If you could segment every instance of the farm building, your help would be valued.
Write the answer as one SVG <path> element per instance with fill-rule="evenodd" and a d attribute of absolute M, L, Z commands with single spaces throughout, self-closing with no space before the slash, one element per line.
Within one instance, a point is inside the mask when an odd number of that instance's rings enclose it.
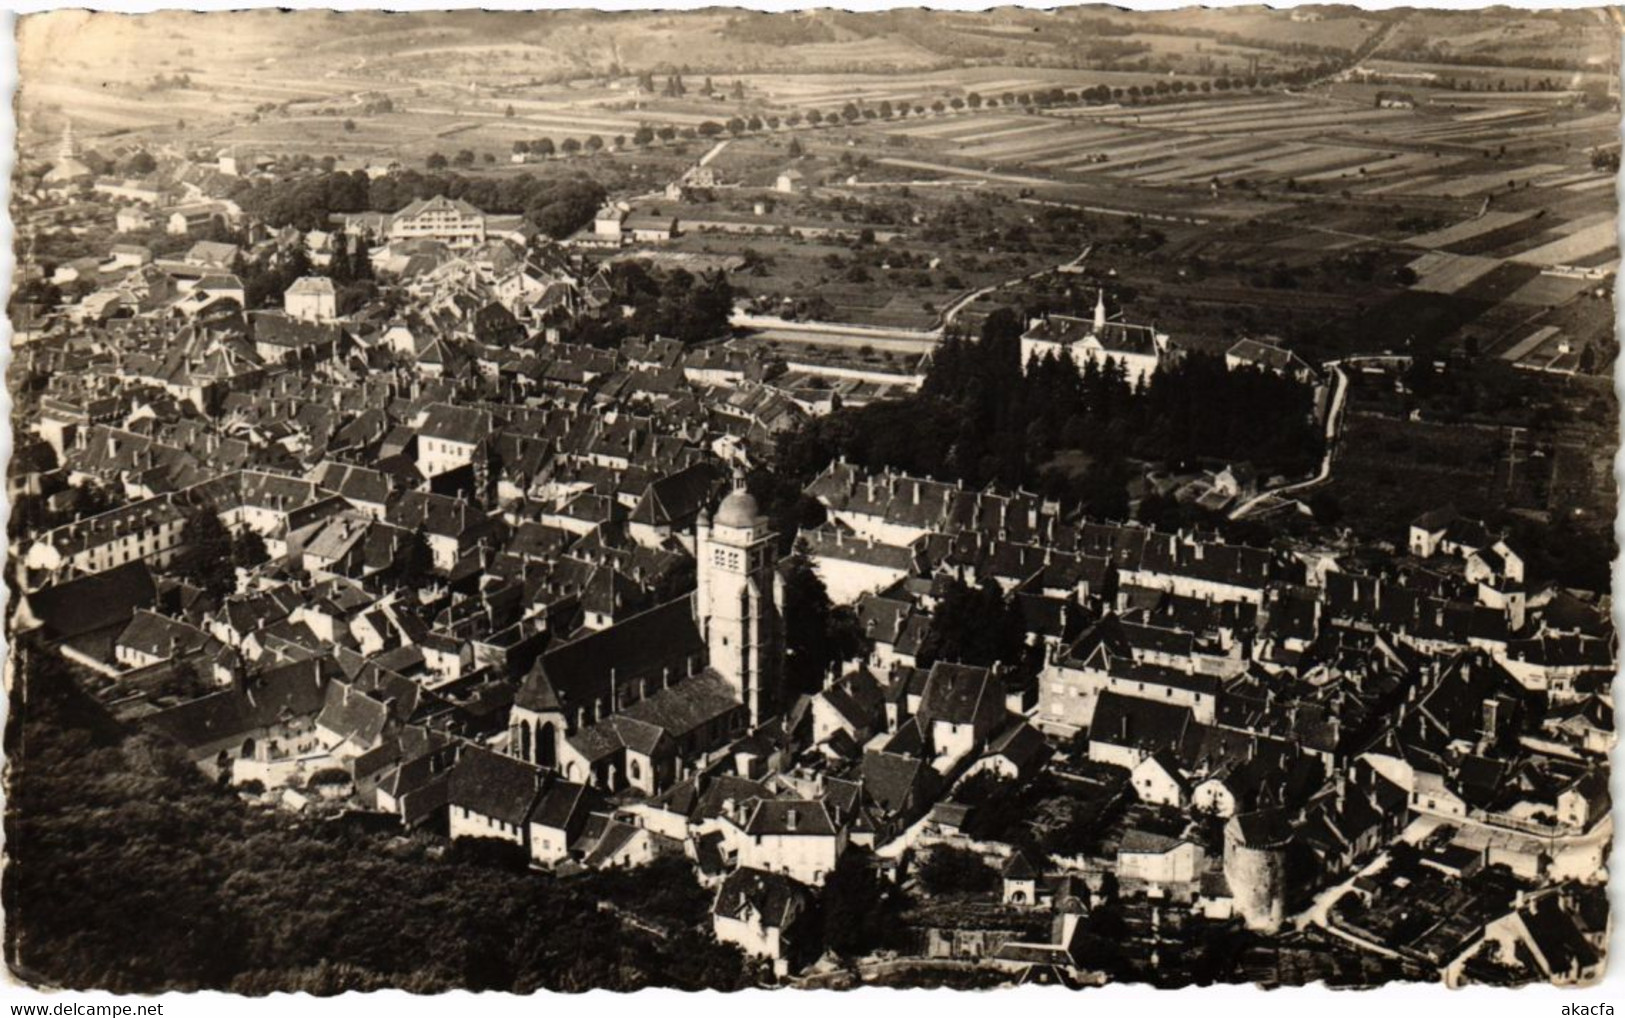
<path fill-rule="evenodd" d="M 806 181 L 804 175 L 794 168 L 786 170 L 778 175 L 775 184 L 775 190 L 782 193 L 795 194 L 804 192 L 806 188 Z"/>
<path fill-rule="evenodd" d="M 678 227 L 677 217 L 669 213 L 662 213 L 655 210 L 635 212 L 627 216 L 623 224 L 624 231 L 634 242 L 657 243 L 669 241 L 676 235 Z"/>
<path fill-rule="evenodd" d="M 1242 338 L 1226 351 L 1226 366 L 1231 370 L 1251 367 L 1266 370 L 1306 383 L 1313 383 L 1319 379 L 1318 371 L 1294 352 L 1282 345 L 1276 337 L 1264 337 L 1260 339 Z"/>
<path fill-rule="evenodd" d="M 630 211 L 623 203 L 608 204 L 596 214 L 593 225 L 593 236 L 603 241 L 619 243 L 623 239 L 625 223 Z"/>

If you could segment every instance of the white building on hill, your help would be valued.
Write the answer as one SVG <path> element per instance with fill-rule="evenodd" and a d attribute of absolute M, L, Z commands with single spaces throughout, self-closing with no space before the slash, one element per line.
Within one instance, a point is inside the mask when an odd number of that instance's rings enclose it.
<path fill-rule="evenodd" d="M 1168 351 L 1169 335 L 1157 332 L 1154 327 L 1107 320 L 1103 291 L 1099 296 L 1092 320 L 1072 316 L 1052 315 L 1031 321 L 1028 330 L 1021 336 L 1021 356 L 1024 367 L 1036 359 L 1068 353 L 1080 372 L 1091 362 L 1103 368 L 1109 360 L 1123 364 L 1129 384 L 1135 386 L 1146 385 Z"/>

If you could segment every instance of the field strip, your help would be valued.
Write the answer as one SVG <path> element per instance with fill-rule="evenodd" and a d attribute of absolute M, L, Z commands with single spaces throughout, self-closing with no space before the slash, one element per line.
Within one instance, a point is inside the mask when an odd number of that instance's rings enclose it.
<path fill-rule="evenodd" d="M 1618 140 L 1617 128 L 1613 129 L 1603 126 L 1565 124 L 1561 125 L 1534 125 L 1513 128 L 1492 132 L 1478 132 L 1453 139 L 1459 144 L 1468 143 L 1491 147 L 1506 143 L 1544 141 L 1549 142 L 1568 137 L 1596 137 L 1599 143 L 1612 143 Z"/>
<path fill-rule="evenodd" d="M 1052 155 L 1090 144 L 1090 139 L 1086 136 L 1067 133 L 1058 137 L 1052 134 L 1040 139 L 1014 139 L 1001 142 L 993 142 L 961 150 L 959 154 L 979 158 L 987 158 L 997 160 Z"/>
<path fill-rule="evenodd" d="M 1443 128 L 1425 134 L 1426 139 L 1461 144 L 1496 144 L 1520 136 L 1529 137 L 1551 132 L 1564 133 L 1571 129 L 1567 124 L 1553 125 L 1547 122 L 1544 115 L 1533 115 L 1518 122 L 1507 122 L 1491 124 L 1474 124 Z"/>
<path fill-rule="evenodd" d="M 1370 160 L 1359 165 L 1367 167 L 1367 173 L 1363 175 L 1364 179 L 1373 180 L 1385 178 L 1401 173 L 1407 174 L 1419 167 L 1436 165 L 1437 161 L 1433 157 L 1418 153 L 1401 153 L 1397 155 L 1388 154 L 1380 151 L 1372 151 Z M 1337 179 L 1342 171 L 1333 169 L 1298 177 L 1301 182 L 1311 182 Z"/>
<path fill-rule="evenodd" d="M 1033 186 L 1052 187 L 1057 182 L 1042 178 L 987 171 L 919 160 L 885 157 L 877 160 L 880 164 L 940 173 Z"/>
<path fill-rule="evenodd" d="M 1328 110 L 1323 104 L 1289 104 L 1277 103 L 1254 109 L 1232 110 L 1220 115 L 1187 118 L 1168 122 L 1169 128 L 1190 133 L 1225 133 L 1258 125 L 1278 125 L 1282 126 L 1321 121 L 1336 123 L 1347 122 L 1349 110 Z"/>
<path fill-rule="evenodd" d="M 1604 188 L 1613 188 L 1617 182 L 1614 177 L 1603 177 L 1564 186 L 1563 190 L 1576 193 L 1597 190 Z"/>
<path fill-rule="evenodd" d="M 549 111 L 535 114 L 527 114 L 521 119 L 582 124 L 580 125 L 606 129 L 630 126 L 635 128 L 640 121 L 636 118 L 602 114 L 596 116 L 565 111 Z"/>
<path fill-rule="evenodd" d="M 1142 142 L 1148 137 L 1145 133 L 1127 132 L 1115 132 L 1107 135 L 1081 137 L 1076 150 L 1034 161 L 1033 166 L 1046 168 L 1055 167 L 1064 167 L 1077 164 L 1095 162 L 1098 155 L 1105 154 L 1115 159 L 1114 146 L 1125 144 L 1137 144 Z"/>
<path fill-rule="evenodd" d="M 1142 115 L 1124 118 L 1126 122 L 1143 127 L 1158 127 L 1195 133 L 1224 129 L 1231 123 L 1254 120 L 1267 117 L 1276 121 L 1319 109 L 1319 106 L 1284 104 L 1277 103 L 1253 108 L 1228 110 L 1201 116 L 1177 117 L 1147 116 Z"/>
<path fill-rule="evenodd" d="M 963 118 L 941 122 L 928 123 L 922 128 L 911 129 L 907 133 L 915 137 L 942 139 L 955 139 L 991 131 L 1031 128 L 1035 125 L 1034 121 L 1024 117 L 1017 118 L 993 116 Z M 1055 126 L 1045 121 L 1038 121 L 1036 126 L 1047 127 Z"/>
<path fill-rule="evenodd" d="M 1289 112 L 1295 109 L 1314 108 L 1321 104 L 1301 101 L 1274 99 L 1264 99 L 1236 103 L 1222 104 L 1215 102 L 1186 104 L 1182 107 L 1156 107 L 1154 112 L 1134 115 L 1139 122 L 1149 124 L 1161 123 L 1198 124 L 1209 121 L 1234 118 L 1237 114 L 1251 114 L 1258 111 L 1274 109 Z M 1186 115 L 1190 109 L 1200 110 L 1194 115 Z"/>
<path fill-rule="evenodd" d="M 1483 216 L 1412 237 L 1406 242 L 1414 246 L 1433 249 L 1440 248 L 1485 234 L 1532 217 L 1533 212 L 1488 211 Z"/>
<path fill-rule="evenodd" d="M 1209 161 L 1205 160 L 1194 166 L 1184 162 L 1175 167 L 1154 172 L 1134 175 L 1140 182 L 1152 184 L 1186 181 L 1198 181 L 1239 171 L 1268 167 L 1260 165 L 1262 161 L 1271 166 L 1279 158 L 1292 154 L 1290 150 L 1305 148 L 1301 146 L 1276 146 L 1266 160 L 1257 151 Z"/>
<path fill-rule="evenodd" d="M 1282 118 L 1272 117 L 1259 117 L 1230 122 L 1220 125 L 1204 125 L 1203 131 L 1217 133 L 1230 133 L 1246 131 L 1266 131 L 1272 134 L 1281 135 L 1298 131 L 1348 125 L 1353 122 L 1363 123 L 1396 119 L 1396 111 L 1372 110 L 1368 111 L 1319 114 L 1311 116 Z"/>
<path fill-rule="evenodd" d="M 1419 278 L 1412 289 L 1444 294 L 1456 293 L 1500 266 L 1499 259 L 1471 256 L 1457 255 L 1439 251 L 1432 251 L 1411 262 L 1409 267 L 1418 274 Z"/>
<path fill-rule="evenodd" d="M 1232 98 L 1220 93 L 1209 98 L 1201 98 L 1158 105 L 1153 108 L 1152 115 L 1167 115 L 1174 116 L 1191 111 L 1213 111 L 1236 108 L 1251 105 L 1259 106 L 1294 101 L 1271 96 L 1267 97 L 1240 96 Z"/>
<path fill-rule="evenodd" d="M 1094 125 L 1085 125 L 1073 127 L 1073 136 L 1097 146 L 1111 146 L 1134 143 L 1140 143 L 1154 138 L 1167 137 L 1163 132 L 1158 132 L 1118 128 L 1111 128 Z"/>
<path fill-rule="evenodd" d="M 911 122 L 904 126 L 895 127 L 889 133 L 918 137 L 934 137 L 953 134 L 962 131 L 972 132 L 1001 125 L 1016 122 L 1017 118 L 995 115 L 986 116 L 972 115 L 973 116 L 941 121 L 933 121 L 922 124 Z"/>
<path fill-rule="evenodd" d="M 1571 234 L 1511 256 L 1510 260 L 1528 264 L 1548 266 L 1573 264 L 1578 260 L 1612 249 L 1617 241 L 1617 230 L 1615 224 L 1611 221 L 1597 223 Z"/>
<path fill-rule="evenodd" d="M 1526 108 L 1515 107 L 1508 109 L 1482 109 L 1468 113 L 1453 115 L 1450 119 L 1457 123 L 1478 123 L 1523 116 L 1533 112 Z"/>
<path fill-rule="evenodd" d="M 1357 166 L 1367 157 L 1366 153 L 1356 149 L 1336 147 L 1320 147 L 1312 151 L 1280 160 L 1273 160 L 1267 166 L 1270 176 L 1274 178 L 1349 168 Z"/>
<path fill-rule="evenodd" d="M 1549 338 L 1557 334 L 1561 330 L 1554 326 L 1546 326 L 1537 330 L 1524 339 L 1498 354 L 1501 359 L 1511 362 L 1516 362 L 1536 349 Z"/>
<path fill-rule="evenodd" d="M 1611 224 L 1615 222 L 1616 214 L 1612 211 L 1602 211 L 1576 218 L 1559 226 L 1553 227 L 1553 232 L 1564 235 L 1568 235 L 1588 229 L 1600 224 Z"/>
<path fill-rule="evenodd" d="M 1535 277 L 1506 296 L 1505 300 L 1511 303 L 1531 307 L 1548 307 L 1564 303 L 1592 285 L 1589 280 L 1544 274 Z"/>
<path fill-rule="evenodd" d="M 1182 160 L 1200 156 L 1200 152 L 1193 154 L 1186 148 L 1169 144 L 1164 144 L 1149 149 L 1141 145 L 1132 156 L 1114 152 L 1109 154 L 1109 159 L 1099 167 L 1116 176 L 1133 178 L 1143 173 L 1152 172 L 1157 168 L 1168 169 L 1171 160 Z"/>
<path fill-rule="evenodd" d="M 1112 176 L 1138 182 L 1142 174 L 1170 169 L 1180 157 L 1178 153 L 1172 152 L 1136 160 L 1132 165 L 1113 164 L 1109 162 L 1086 166 L 1071 167 L 1074 171 L 1079 172 L 1098 170 Z"/>
<path fill-rule="evenodd" d="M 1253 138 L 1213 137 L 1192 137 L 1175 135 L 1149 150 L 1144 146 L 1137 146 L 1136 158 L 1142 158 L 1148 155 L 1160 155 L 1166 153 L 1191 158 L 1205 158 L 1213 156 L 1240 154 L 1244 147 L 1256 147 L 1261 141 L 1269 147 L 1278 150 L 1284 146 L 1273 140 Z"/>
<path fill-rule="evenodd" d="M 1104 162 L 1097 157 L 1104 153 L 1097 152 L 1074 153 L 1033 163 L 1037 167 L 1065 170 L 1084 169 L 1118 170 L 1127 169 L 1110 161 L 1116 158 L 1115 154 L 1105 153 L 1110 157 Z"/>
<path fill-rule="evenodd" d="M 1393 193 L 1411 193 L 1416 189 L 1442 179 L 1439 175 L 1425 175 L 1416 177 L 1402 177 L 1397 180 L 1390 180 L 1373 186 L 1360 188 L 1360 193 L 1366 195 L 1379 195 Z"/>
<path fill-rule="evenodd" d="M 1272 160 L 1281 156 L 1292 150 L 1304 149 L 1301 145 L 1290 144 L 1285 146 L 1271 142 L 1261 143 L 1253 139 L 1238 139 L 1222 148 L 1214 148 L 1195 151 L 1188 149 L 1179 151 L 1178 155 L 1199 159 L 1199 163 L 1168 172 L 1174 175 L 1188 175 L 1194 178 L 1203 178 L 1235 168 L 1256 165 L 1263 159 Z M 1153 182 L 1155 175 L 1148 175 L 1141 178 Z"/>
<path fill-rule="evenodd" d="M 1066 125 L 1052 124 L 1020 125 L 993 131 L 985 131 L 947 139 L 962 145 L 979 145 L 989 143 L 1008 141 L 1020 137 L 1041 134 L 1053 135 L 1057 133 L 1065 134 L 1069 129 Z"/>
<path fill-rule="evenodd" d="M 1533 181 L 1534 186 L 1548 188 L 1563 187 L 1570 184 L 1596 178 L 1596 171 L 1587 169 L 1562 174 L 1555 176 L 1541 178 Z"/>
<path fill-rule="evenodd" d="M 1274 102 L 1240 104 L 1224 109 L 1179 118 L 1167 122 L 1176 128 L 1198 131 L 1242 121 L 1251 121 L 1266 117 L 1279 120 L 1299 116 L 1317 116 L 1348 112 L 1344 108 L 1307 100 L 1278 100 Z"/>
<path fill-rule="evenodd" d="M 1198 155 L 1208 146 L 1222 143 L 1233 139 L 1196 139 L 1185 136 L 1162 134 L 1152 140 L 1122 147 L 1110 152 L 1111 160 L 1116 163 L 1128 163 L 1147 156 L 1159 155 L 1165 152 L 1189 153 Z"/>
<path fill-rule="evenodd" d="M 1410 189 L 1408 193 L 1441 196 L 1467 196 L 1484 192 L 1505 189 L 1508 181 L 1519 181 L 1546 176 L 1563 169 L 1561 165 L 1541 163 L 1520 167 L 1513 167 L 1504 172 L 1486 173 L 1454 178 L 1448 177 L 1436 183 Z"/>

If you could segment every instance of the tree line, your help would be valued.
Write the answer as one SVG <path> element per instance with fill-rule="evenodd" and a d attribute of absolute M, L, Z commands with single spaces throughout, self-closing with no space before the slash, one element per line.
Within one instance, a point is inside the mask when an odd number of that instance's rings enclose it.
<path fill-rule="evenodd" d="M 331 228 L 333 215 L 372 212 L 394 213 L 413 201 L 442 195 L 455 200 L 463 200 L 489 214 L 522 215 L 540 230 L 556 238 L 567 236 L 589 223 L 608 195 L 602 185 L 585 177 L 539 178 L 525 172 L 500 179 L 467 177 L 456 173 L 431 173 L 407 170 L 372 179 L 363 170 L 321 173 L 275 181 L 257 181 L 233 196 L 243 211 L 275 228 L 291 225 L 303 230 Z"/>
<path fill-rule="evenodd" d="M 807 481 L 838 456 L 871 469 L 888 468 L 978 486 L 1018 487 L 1081 506 L 1089 515 L 1125 520 L 1129 509 L 1127 485 L 1137 473 L 1130 460 L 1164 462 L 1177 471 L 1202 461 L 1250 462 L 1264 474 L 1306 474 L 1320 458 L 1321 442 L 1311 386 L 1261 370 L 1229 370 L 1222 357 L 1191 351 L 1166 359 L 1144 384 L 1131 384 L 1122 361 L 1087 362 L 1081 371 L 1069 357 L 1048 357 L 1023 366 L 1020 351 L 1021 320 L 1008 308 L 989 314 L 977 338 L 948 335 L 939 347 L 918 395 L 835 411 L 780 437 L 775 454 L 780 472 Z"/>

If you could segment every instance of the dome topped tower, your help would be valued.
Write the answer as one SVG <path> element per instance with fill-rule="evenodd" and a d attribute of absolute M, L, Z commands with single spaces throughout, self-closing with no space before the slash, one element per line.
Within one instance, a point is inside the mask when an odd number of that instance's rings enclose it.
<path fill-rule="evenodd" d="M 743 486 L 741 480 L 736 479 L 736 486 L 723 500 L 713 520 L 715 525 L 745 529 L 752 529 L 762 522 L 758 501 Z"/>
<path fill-rule="evenodd" d="M 695 550 L 697 579 L 695 601 L 696 619 L 707 645 L 710 667 L 731 686 L 749 710 L 753 727 L 772 715 L 777 706 L 784 651 L 784 641 L 774 540 L 757 500 L 746 489 L 743 473 L 736 470 L 733 488 L 710 518 L 702 512 L 697 521 Z"/>

